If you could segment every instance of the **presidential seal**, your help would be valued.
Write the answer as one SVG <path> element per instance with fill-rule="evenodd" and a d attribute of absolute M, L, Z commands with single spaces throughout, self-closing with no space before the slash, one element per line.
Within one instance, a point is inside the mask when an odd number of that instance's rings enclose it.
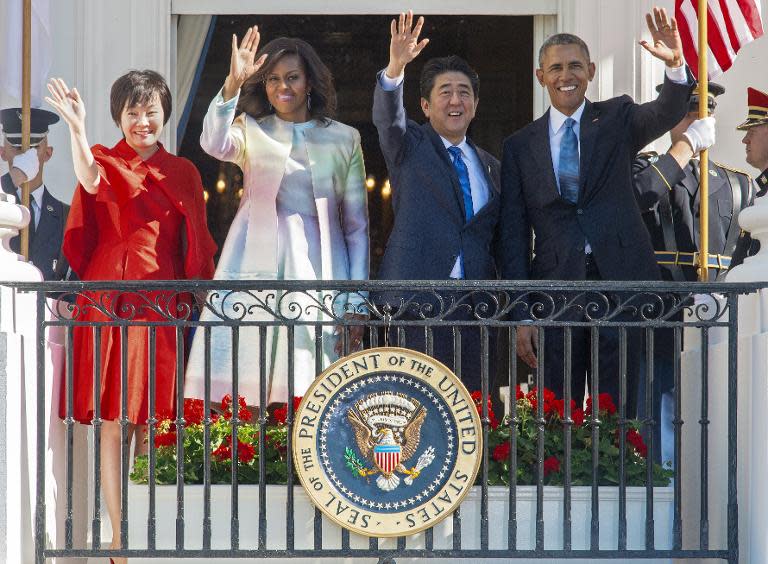
<path fill-rule="evenodd" d="M 339 360 L 321 374 L 305 394 L 296 414 L 293 435 L 294 462 L 301 482 L 313 503 L 328 517 L 339 525 L 362 535 L 388 537 L 412 534 L 433 526 L 453 512 L 472 486 L 480 464 L 482 449 L 481 423 L 473 399 L 458 378 L 442 363 L 422 353 L 402 348 L 377 348 L 359 352 Z"/>

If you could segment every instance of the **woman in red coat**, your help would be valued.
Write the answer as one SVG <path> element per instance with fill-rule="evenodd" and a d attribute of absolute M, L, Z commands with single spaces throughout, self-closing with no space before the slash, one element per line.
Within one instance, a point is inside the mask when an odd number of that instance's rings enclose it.
<path fill-rule="evenodd" d="M 66 227 L 62 249 L 81 280 L 167 280 L 212 277 L 215 246 L 207 227 L 200 174 L 189 160 L 169 154 L 158 140 L 171 112 L 171 94 L 163 77 L 152 71 L 132 71 L 116 80 L 111 89 L 111 115 L 124 136 L 112 149 L 99 145 L 89 148 L 85 133 L 85 106 L 76 89 L 69 89 L 62 79 L 50 80 L 48 101 L 69 125 L 75 172 L 79 181 Z M 129 324 L 124 336 L 114 318 L 136 321 L 160 321 L 168 318 L 157 310 L 172 316 L 178 314 L 175 293 L 157 292 L 93 292 L 78 298 L 80 321 L 113 321 L 111 326 L 99 328 L 81 327 L 74 330 L 73 412 L 69 415 L 63 393 L 60 414 L 86 424 L 98 418 L 103 420 L 101 435 L 101 471 L 104 494 L 113 530 L 112 548 L 119 548 L 121 461 L 121 418 L 127 417 L 129 442 L 133 436 L 143 437 L 148 416 L 150 354 L 148 328 Z M 157 327 L 155 342 L 155 413 L 175 414 L 177 336 L 175 327 Z M 99 367 L 94 369 L 94 331 L 99 331 Z M 122 393 L 123 363 L 127 364 L 125 398 Z"/>

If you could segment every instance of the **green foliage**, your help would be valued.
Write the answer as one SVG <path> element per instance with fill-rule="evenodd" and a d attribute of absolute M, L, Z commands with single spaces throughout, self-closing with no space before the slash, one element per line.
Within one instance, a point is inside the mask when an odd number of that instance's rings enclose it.
<path fill-rule="evenodd" d="M 516 423 L 508 417 L 499 424 L 489 429 L 488 442 L 489 455 L 488 477 L 490 485 L 509 485 L 510 479 L 512 437 L 516 440 L 516 485 L 535 485 L 539 474 L 538 454 L 540 429 L 543 449 L 542 467 L 543 483 L 547 485 L 563 485 L 565 477 L 565 441 L 570 427 L 571 463 L 571 485 L 578 486 L 593 485 L 593 430 L 597 437 L 597 462 L 596 475 L 599 486 L 615 486 L 619 484 L 619 470 L 621 466 L 620 433 L 619 417 L 610 394 L 600 394 L 598 421 L 593 421 L 591 403 L 589 399 L 586 412 L 571 405 L 571 424 L 565 424 L 564 402 L 555 398 L 549 390 L 544 391 L 542 421 L 538 419 L 538 399 L 535 389 L 525 395 L 518 387 L 516 399 Z M 641 436 L 642 424 L 637 420 L 627 420 L 625 426 L 624 471 L 627 486 L 645 486 L 648 478 L 647 448 Z M 651 479 L 654 486 L 667 486 L 673 475 L 673 471 L 652 462 Z"/>

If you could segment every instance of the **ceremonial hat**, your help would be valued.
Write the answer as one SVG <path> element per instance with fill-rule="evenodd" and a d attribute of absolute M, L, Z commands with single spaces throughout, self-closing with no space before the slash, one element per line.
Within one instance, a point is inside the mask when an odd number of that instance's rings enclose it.
<path fill-rule="evenodd" d="M 32 108 L 30 114 L 30 146 L 34 147 L 40 143 L 48 134 L 49 126 L 59 121 L 59 116 L 52 112 L 45 110 L 36 108 Z M 22 108 L 8 108 L 0 111 L 0 119 L 5 137 L 12 146 L 21 147 L 22 143 Z"/>
<path fill-rule="evenodd" d="M 708 82 L 708 108 L 709 112 L 714 111 L 716 104 L 715 97 L 724 93 L 725 89 L 722 85 L 712 82 Z M 698 111 L 699 103 L 699 84 L 697 84 L 691 95 L 689 103 L 688 111 Z M 662 86 L 660 83 L 656 88 L 657 93 L 661 91 Z"/>
<path fill-rule="evenodd" d="M 768 123 L 768 94 L 750 87 L 748 89 L 748 115 L 746 121 L 737 126 L 737 130 L 744 130 L 759 125 Z"/>

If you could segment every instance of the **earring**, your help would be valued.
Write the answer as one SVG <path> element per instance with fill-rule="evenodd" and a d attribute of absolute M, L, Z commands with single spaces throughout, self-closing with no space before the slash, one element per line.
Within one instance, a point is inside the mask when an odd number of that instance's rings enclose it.
<path fill-rule="evenodd" d="M 307 95 L 307 110 L 310 111 L 311 109 L 311 93 L 308 92 Z"/>

